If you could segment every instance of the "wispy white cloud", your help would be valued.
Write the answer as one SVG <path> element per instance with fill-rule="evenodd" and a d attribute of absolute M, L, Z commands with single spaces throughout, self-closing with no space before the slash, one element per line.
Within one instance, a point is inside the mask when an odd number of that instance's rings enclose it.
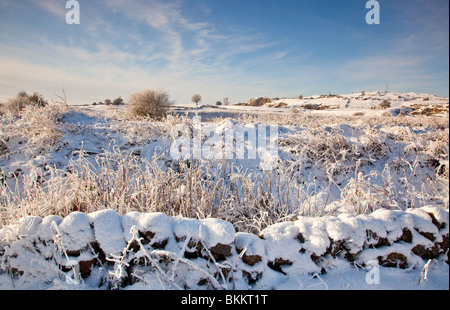
<path fill-rule="evenodd" d="M 284 58 L 292 52 L 292 50 L 283 50 L 285 51 L 280 51 L 275 53 L 275 58 L 278 59 L 282 59 Z"/>
<path fill-rule="evenodd" d="M 174 21 L 178 19 L 179 15 L 179 8 L 175 3 L 152 0 L 145 1 L 133 0 L 112 0 L 105 2 L 105 5 L 115 11 L 121 12 L 129 19 L 138 20 L 145 23 L 154 28 L 161 30 L 166 30 L 171 28 Z"/>
<path fill-rule="evenodd" d="M 208 23 L 194 22 L 183 16 L 181 5 L 177 2 L 172 2 L 153 0 L 146 1 L 134 0 L 112 0 L 107 2 L 107 6 L 114 11 L 121 12 L 126 18 L 132 22 L 138 22 L 143 23 L 161 33 L 162 42 L 160 42 L 163 48 L 167 47 L 169 52 L 165 57 L 172 61 L 176 61 L 184 57 L 189 53 L 188 48 L 183 42 L 183 34 L 189 32 L 191 36 L 195 37 L 199 43 L 206 47 L 205 40 L 211 31 L 211 27 Z M 196 54 L 200 51 L 196 49 Z"/>
<path fill-rule="evenodd" d="M 43 0 L 39 1 L 35 1 L 34 3 L 43 9 L 58 16 L 60 16 L 64 17 L 68 11 L 66 10 L 65 5 L 66 1 L 50 0 Z"/>
<path fill-rule="evenodd" d="M 442 37 L 448 30 L 439 30 L 443 22 L 423 22 L 423 28 L 413 23 L 414 31 L 395 31 L 382 42 L 374 41 L 375 49 L 364 54 L 338 55 L 318 29 L 318 40 L 301 41 L 301 28 L 296 28 L 300 35 L 280 34 L 279 30 L 267 34 L 259 24 L 247 22 L 245 13 L 240 10 L 247 4 L 240 4 L 235 8 L 245 22 L 228 22 L 229 15 L 220 20 L 214 3 L 197 0 L 195 10 L 185 0 L 79 0 L 81 7 L 81 25 L 66 27 L 64 16 L 67 11 L 64 0 L 0 0 L 8 12 L 0 15 L 10 19 L 7 25 L 8 30 L 0 34 L 3 45 L 0 51 L 0 94 L 13 94 L 23 88 L 51 93 L 64 83 L 73 100 L 83 103 L 121 95 L 125 99 L 131 92 L 149 88 L 167 88 L 177 102 L 189 101 L 193 92 L 201 92 L 206 102 L 213 102 L 229 96 L 232 101 L 242 101 L 261 94 L 279 96 L 322 93 L 354 87 L 358 89 L 364 85 L 392 83 L 417 85 L 421 82 L 431 84 L 436 81 L 437 71 L 427 67 L 448 50 L 448 39 Z M 21 21 L 17 18 L 27 9 L 28 19 Z M 404 14 L 417 17 L 417 7 Z M 359 28 L 349 31 L 345 33 L 366 33 Z M 364 40 L 364 35 L 345 44 Z M 49 31 L 53 22 L 56 31 Z"/>
<path fill-rule="evenodd" d="M 160 33 L 158 41 L 150 44 L 158 44 L 158 50 L 164 52 L 160 55 L 168 61 L 167 69 L 176 74 L 200 71 L 204 70 L 209 71 L 216 69 L 222 71 L 227 63 L 236 56 L 260 51 L 275 44 L 274 42 L 266 42 L 262 40 L 260 33 L 251 33 L 247 30 L 230 28 L 219 31 L 216 24 L 191 18 L 186 15 L 181 1 L 173 1 L 151 0 L 147 1 L 137 0 L 112 0 L 107 2 L 108 9 L 119 12 L 129 21 L 142 23 Z"/>

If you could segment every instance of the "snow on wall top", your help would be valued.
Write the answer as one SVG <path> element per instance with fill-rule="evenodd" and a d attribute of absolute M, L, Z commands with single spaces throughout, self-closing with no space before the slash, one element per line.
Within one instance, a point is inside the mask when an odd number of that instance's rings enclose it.
<path fill-rule="evenodd" d="M 60 233 L 62 242 L 66 250 L 74 252 L 84 250 L 87 244 L 98 243 L 105 253 L 117 255 L 124 250 L 128 241 L 132 238 L 131 227 L 135 226 L 141 235 L 151 240 L 150 244 L 163 244 L 174 238 L 178 243 L 188 239 L 202 242 L 206 247 L 211 248 L 219 244 L 228 245 L 235 243 L 237 248 L 246 249 L 248 255 L 261 255 L 264 250 L 269 261 L 279 259 L 294 261 L 299 252 L 306 251 L 317 256 L 324 255 L 338 241 L 346 240 L 347 252 L 357 254 L 363 247 L 379 247 L 381 240 L 387 244 L 395 244 L 405 233 L 405 229 L 410 231 L 413 245 L 420 244 L 432 247 L 435 242 L 443 242 L 443 237 L 449 233 L 449 220 L 448 211 L 441 208 L 428 206 L 420 209 L 410 209 L 405 212 L 380 209 L 369 215 L 358 215 L 341 214 L 336 217 L 327 217 L 317 218 L 301 217 L 295 221 L 275 224 L 264 229 L 259 237 L 251 234 L 236 233 L 232 224 L 222 220 L 212 218 L 200 220 L 180 217 L 170 217 L 162 213 L 149 213 L 131 212 L 122 216 L 112 210 L 103 210 L 88 214 L 75 212 L 63 219 L 59 216 L 35 217 L 22 218 L 18 224 L 5 227 L 0 230 L 0 245 L 5 245 L 16 239 L 37 238 L 48 241 L 54 239 L 56 233 Z M 52 222 L 57 226 L 59 231 L 55 231 Z"/>
<path fill-rule="evenodd" d="M 93 266 L 100 262 L 102 268 L 112 268 L 105 259 L 130 256 L 125 262 L 139 265 L 141 255 L 154 255 L 163 259 L 158 261 L 167 265 L 175 258 L 181 257 L 183 264 L 187 264 L 191 276 L 198 280 L 189 280 L 187 276 L 181 278 L 189 281 L 183 284 L 193 288 L 200 284 L 207 269 L 219 266 L 234 265 L 236 269 L 233 274 L 238 275 L 237 270 L 242 270 L 241 276 L 250 284 L 257 282 L 265 274 L 274 279 L 273 271 L 277 271 L 291 279 L 300 275 L 323 272 L 325 268 L 334 268 L 338 258 L 364 266 L 377 262 L 385 267 L 414 268 L 423 266 L 425 260 L 433 258 L 445 259 L 448 254 L 449 224 L 448 210 L 431 206 L 404 211 L 379 210 L 369 215 L 358 216 L 342 214 L 336 217 L 325 217 L 319 218 L 301 217 L 294 221 L 275 224 L 264 229 L 261 235 L 237 232 L 229 222 L 213 218 L 199 220 L 180 217 L 170 217 L 162 213 L 149 213 L 131 212 L 122 216 L 112 210 L 103 210 L 88 214 L 75 212 L 63 219 L 54 215 L 43 218 L 32 216 L 24 218 L 17 223 L 0 229 L 0 271 L 9 269 L 18 274 L 45 274 L 47 278 L 60 277 L 57 268 L 77 267 L 84 279 L 91 274 Z M 134 239 L 130 232 L 132 227 L 136 228 L 143 243 L 130 246 Z M 61 252 L 61 244 L 66 256 L 55 258 L 55 243 Z M 207 263 L 214 257 L 217 261 L 230 260 L 221 264 Z M 53 260 L 60 261 L 59 265 L 48 269 Z M 143 245 L 145 249 L 139 250 Z"/>

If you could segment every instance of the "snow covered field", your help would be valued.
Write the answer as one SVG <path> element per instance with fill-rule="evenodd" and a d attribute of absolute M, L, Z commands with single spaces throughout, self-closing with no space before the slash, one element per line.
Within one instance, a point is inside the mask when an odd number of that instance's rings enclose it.
<path fill-rule="evenodd" d="M 316 96 L 302 99 L 277 99 L 262 106 L 204 106 L 197 110 L 191 105 L 174 105 L 173 114 L 163 121 L 131 120 L 124 117 L 125 107 L 99 106 L 74 107 L 58 106 L 27 109 L 21 116 L 5 115 L 1 116 L 0 147 L 0 184 L 1 240 L 0 289 L 60 288 L 105 289 L 119 284 L 103 280 L 111 276 L 120 279 L 121 253 L 133 237 L 129 230 L 135 225 L 158 223 L 151 245 L 168 239 L 163 248 L 148 248 L 149 253 L 139 251 L 141 259 L 158 256 L 158 263 L 136 271 L 133 284 L 125 288 L 156 289 L 166 288 L 291 289 L 449 289 L 448 252 L 418 259 L 411 251 L 424 236 L 413 231 L 435 232 L 434 242 L 448 242 L 449 170 L 449 134 L 448 99 L 425 94 L 368 93 L 360 94 Z M 247 242 L 245 247 L 266 261 L 247 268 L 237 268 L 240 274 L 234 277 L 219 271 L 222 263 L 209 259 L 184 257 L 189 237 L 199 234 L 199 221 L 210 224 L 225 245 L 233 244 L 230 261 L 235 263 L 246 254 L 237 251 L 239 242 Z M 375 210 L 398 212 L 383 220 L 391 225 L 408 210 L 420 210 L 424 207 L 442 209 L 443 227 L 422 230 L 415 225 L 381 229 L 373 239 L 387 238 L 389 244 L 364 244 L 371 235 L 367 231 L 377 220 L 353 225 L 360 230 L 351 232 L 343 228 L 342 219 L 371 216 Z M 93 252 L 65 254 L 60 247 L 68 247 L 71 242 L 64 238 L 64 226 L 81 233 L 73 236 L 73 242 L 94 236 L 96 212 L 106 209 L 113 210 L 105 222 L 99 222 L 107 251 L 116 255 L 109 267 L 98 266 L 80 283 L 75 271 L 67 261 L 91 261 Z M 326 251 L 338 234 L 350 244 L 358 244 L 364 250 L 350 261 Z M 41 248 L 34 259 L 20 252 L 22 247 L 28 250 L 44 224 L 50 246 Z M 405 268 L 383 267 L 383 257 L 393 253 L 401 254 L 409 260 Z M 409 227 L 415 239 L 407 249 L 396 243 L 404 227 Z M 218 244 L 218 239 L 199 238 L 205 250 Z M 231 152 L 224 157 L 226 134 L 231 133 Z M 185 155 L 191 155 L 201 148 L 200 156 L 175 158 L 176 150 Z M 25 216 L 35 216 L 36 222 L 24 221 L 25 226 L 15 225 Z M 290 235 L 291 246 L 275 241 Z M 168 255 L 166 269 L 159 271 L 164 255 Z M 295 239 L 302 228 L 305 233 L 303 243 Z M 378 272 L 372 282 L 365 277 L 374 270 Z M 181 270 L 188 270 L 192 278 L 183 278 Z M 324 254 L 330 255 L 323 261 L 314 260 Z M 329 235 L 333 223 L 340 228 Z M 381 264 L 376 270 L 368 261 Z M 252 133 L 265 138 L 252 140 Z M 425 247 L 434 247 L 427 237 Z M 110 230 L 112 224 L 121 228 L 117 231 Z M 258 240 L 264 234 L 264 243 L 249 240 Z M 395 252 L 387 251 L 392 246 L 398 247 Z M 281 258 L 281 253 L 296 256 Z M 52 225 L 52 219 L 64 225 Z M 20 263 L 15 257 L 26 257 Z M 223 279 L 234 279 L 234 285 Z M 135 212 L 146 214 L 138 218 Z M 220 219 L 223 225 L 213 225 Z"/>

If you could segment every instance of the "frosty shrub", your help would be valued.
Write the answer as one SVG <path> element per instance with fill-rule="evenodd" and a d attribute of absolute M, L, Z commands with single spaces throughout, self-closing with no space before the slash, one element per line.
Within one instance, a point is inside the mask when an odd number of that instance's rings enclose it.
<path fill-rule="evenodd" d="M 386 109 L 391 107 L 391 102 L 387 100 L 383 100 L 382 103 L 380 103 L 379 107 L 382 109 Z"/>
<path fill-rule="evenodd" d="M 291 107 L 290 110 L 291 113 L 296 114 L 300 112 L 300 110 L 296 107 Z"/>
<path fill-rule="evenodd" d="M 17 115 L 21 111 L 27 106 L 31 106 L 30 105 L 38 107 L 44 107 L 49 103 L 45 100 L 43 96 L 36 92 L 31 95 L 28 94 L 24 91 L 20 91 L 17 96 L 8 100 L 2 108 L 7 112 Z"/>
<path fill-rule="evenodd" d="M 261 97 L 257 98 L 252 98 L 248 103 L 249 106 L 262 106 L 266 104 L 267 103 L 272 103 L 273 101 L 273 99 L 272 98 L 264 97 Z"/>
<path fill-rule="evenodd" d="M 60 123 L 60 119 L 67 109 L 65 106 L 59 106 L 49 105 L 41 108 L 35 105 L 28 105 L 20 113 L 20 117 L 14 117 L 10 119 L 9 124 L 0 130 L 0 137 L 3 136 L 7 140 L 11 140 L 26 141 L 26 145 L 23 150 L 25 154 L 34 157 L 49 152 L 54 145 L 64 136 L 64 133 Z"/>
<path fill-rule="evenodd" d="M 321 105 L 320 104 L 316 104 L 308 103 L 309 104 L 305 104 L 301 106 L 303 109 L 310 110 L 319 110 L 321 109 Z"/>
<path fill-rule="evenodd" d="M 130 117 L 149 117 L 157 119 L 161 119 L 163 117 L 167 114 L 168 108 L 171 103 L 168 93 L 164 91 L 160 90 L 145 90 L 145 91 L 137 93 L 132 94 L 127 105 L 127 110 Z"/>
<path fill-rule="evenodd" d="M 120 95 L 119 97 L 115 99 L 112 101 L 112 105 L 120 105 L 124 104 L 123 100 Z"/>
<path fill-rule="evenodd" d="M 19 114 L 20 111 L 24 109 L 26 104 L 24 99 L 18 96 L 13 98 L 7 100 L 7 101 L 4 107 L 5 112 L 8 112 L 16 115 Z"/>

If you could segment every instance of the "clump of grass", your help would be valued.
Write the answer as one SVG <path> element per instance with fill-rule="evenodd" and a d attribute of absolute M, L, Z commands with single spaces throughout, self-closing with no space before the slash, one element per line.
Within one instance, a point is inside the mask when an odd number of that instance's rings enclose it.
<path fill-rule="evenodd" d="M 447 105 L 439 104 L 438 106 L 437 104 L 433 105 L 417 104 L 415 104 L 411 106 L 413 108 L 412 115 L 423 116 L 445 115 L 448 115 L 449 109 L 448 103 Z"/>
<path fill-rule="evenodd" d="M 64 136 L 64 131 L 60 124 L 61 116 L 68 107 L 62 106 L 55 106 L 47 105 L 43 107 L 39 107 L 34 105 L 28 105 L 18 115 L 8 114 L 3 117 L 2 121 L 3 125 L 0 131 L 0 138 L 10 142 L 15 140 L 21 143 L 31 158 L 47 152 Z"/>
<path fill-rule="evenodd" d="M 379 108 L 382 109 L 386 109 L 391 107 L 391 103 L 390 101 L 385 99 L 386 100 L 384 100 L 379 104 Z"/>
<path fill-rule="evenodd" d="M 268 103 L 272 103 L 273 101 L 273 99 L 269 97 L 257 97 L 259 98 L 254 98 L 250 99 L 247 105 L 257 107 L 262 106 Z"/>
<path fill-rule="evenodd" d="M 28 106 L 22 115 L 22 118 L 17 122 L 20 129 L 21 135 L 28 138 L 28 146 L 29 150 L 33 156 L 49 151 L 64 135 L 64 131 L 60 125 L 60 120 L 64 111 L 64 107 L 52 106 L 47 106 L 43 108 L 39 108 L 35 106 Z"/>
<path fill-rule="evenodd" d="M 301 105 L 301 108 L 308 110 L 322 110 L 335 109 L 339 109 L 340 107 L 340 105 L 326 105 L 319 103 L 309 103 L 307 104 Z"/>

